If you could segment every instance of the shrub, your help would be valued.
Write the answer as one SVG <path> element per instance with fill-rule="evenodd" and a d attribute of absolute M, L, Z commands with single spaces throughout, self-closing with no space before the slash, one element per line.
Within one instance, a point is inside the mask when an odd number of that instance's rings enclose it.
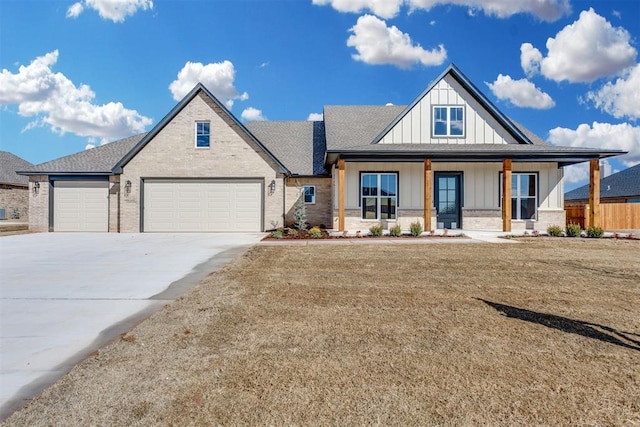
<path fill-rule="evenodd" d="M 567 226 L 565 231 L 567 236 L 570 237 L 576 237 L 580 236 L 582 230 L 580 226 L 581 225 L 571 223 Z"/>
<path fill-rule="evenodd" d="M 547 227 L 547 233 L 549 236 L 556 237 L 562 237 L 563 233 L 563 231 L 561 227 L 557 225 L 551 225 Z"/>
<path fill-rule="evenodd" d="M 306 212 L 306 207 L 304 203 L 304 198 L 301 194 L 294 206 L 294 210 L 293 214 L 294 224 L 297 229 L 301 230 L 306 228 L 307 219 Z"/>
<path fill-rule="evenodd" d="M 604 231 L 601 227 L 591 226 L 586 229 L 586 231 L 587 237 L 592 238 L 600 238 L 604 235 Z"/>
<path fill-rule="evenodd" d="M 309 235 L 313 238 L 321 238 L 323 234 L 320 228 L 319 228 L 315 226 L 308 231 Z"/>
<path fill-rule="evenodd" d="M 271 233 L 271 237 L 277 239 L 281 239 L 283 238 L 283 234 L 282 231 L 278 230 L 276 230 Z"/>
<path fill-rule="evenodd" d="M 416 237 L 421 235 L 423 231 L 422 224 L 418 221 L 410 223 L 410 232 L 412 236 Z"/>
<path fill-rule="evenodd" d="M 287 236 L 296 237 L 299 235 L 299 231 L 297 229 L 293 228 L 288 228 L 286 231 Z"/>
<path fill-rule="evenodd" d="M 369 230 L 370 234 L 374 237 L 379 237 L 383 235 L 383 227 L 380 223 L 369 228 Z"/>
<path fill-rule="evenodd" d="M 401 226 L 398 224 L 397 224 L 392 227 L 389 230 L 390 235 L 396 237 L 400 237 L 402 233 Z"/>

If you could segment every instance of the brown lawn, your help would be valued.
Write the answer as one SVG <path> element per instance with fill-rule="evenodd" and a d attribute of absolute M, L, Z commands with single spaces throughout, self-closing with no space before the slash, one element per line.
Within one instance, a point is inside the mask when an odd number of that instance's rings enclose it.
<path fill-rule="evenodd" d="M 207 278 L 199 286 L 84 362 L 21 411 L 7 420 L 7 425 L 293 425 L 352 425 L 357 424 L 432 425 L 640 425 L 640 241 L 570 239 L 532 239 L 520 244 L 456 244 L 256 247 L 225 269 Z"/>

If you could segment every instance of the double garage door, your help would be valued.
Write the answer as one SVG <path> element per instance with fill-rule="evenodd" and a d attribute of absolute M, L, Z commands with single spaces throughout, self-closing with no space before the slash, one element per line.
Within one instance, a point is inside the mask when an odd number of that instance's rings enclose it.
<path fill-rule="evenodd" d="M 157 180 L 145 179 L 143 185 L 143 231 L 148 232 L 252 232 L 261 231 L 262 213 L 262 183 L 253 181 L 227 180 Z"/>

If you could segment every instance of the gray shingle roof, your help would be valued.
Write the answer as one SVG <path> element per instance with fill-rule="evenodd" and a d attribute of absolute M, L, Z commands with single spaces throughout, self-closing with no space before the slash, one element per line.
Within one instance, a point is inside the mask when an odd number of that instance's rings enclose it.
<path fill-rule="evenodd" d="M 4 184 L 23 185 L 28 185 L 28 177 L 16 174 L 16 171 L 24 170 L 33 167 L 33 164 L 9 152 L 4 151 L 0 151 L 0 183 Z"/>
<path fill-rule="evenodd" d="M 110 174 L 112 169 L 147 133 L 144 133 L 113 142 L 60 158 L 33 166 L 24 170 L 30 174 L 48 173 L 46 174 L 79 173 Z"/>
<path fill-rule="evenodd" d="M 631 197 L 635 196 L 640 197 L 640 164 L 601 179 L 600 184 L 600 198 L 615 197 Z M 565 193 L 565 200 L 582 200 L 589 199 L 589 185 L 586 185 Z"/>
<path fill-rule="evenodd" d="M 283 163 L 288 170 L 297 175 L 322 175 L 327 173 L 324 167 L 324 158 L 326 146 L 324 123 L 320 121 L 257 121 L 246 124 L 246 128 L 277 158 Z"/>
<path fill-rule="evenodd" d="M 331 150 L 336 149 L 343 149 L 372 143 L 375 138 L 401 113 L 405 110 L 406 106 L 324 106 L 324 118 L 326 134 L 327 149 Z"/>

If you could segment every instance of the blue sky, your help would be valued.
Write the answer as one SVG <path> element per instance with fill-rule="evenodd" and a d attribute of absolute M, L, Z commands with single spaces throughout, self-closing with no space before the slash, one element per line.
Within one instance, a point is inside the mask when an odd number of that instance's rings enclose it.
<path fill-rule="evenodd" d="M 640 2 L 636 0 L 516 0 L 500 2 L 493 0 L 230 0 L 199 1 L 127 0 L 34 1 L 2 0 L 0 10 L 0 147 L 36 164 L 151 129 L 200 80 L 242 120 L 306 120 L 322 113 L 323 105 L 357 105 L 408 104 L 450 63 L 455 63 L 502 111 L 552 144 L 603 147 L 628 150 L 631 154 L 609 162 L 613 172 L 640 162 L 640 64 Z M 565 190 L 586 182 L 586 167 L 567 169 Z"/>

